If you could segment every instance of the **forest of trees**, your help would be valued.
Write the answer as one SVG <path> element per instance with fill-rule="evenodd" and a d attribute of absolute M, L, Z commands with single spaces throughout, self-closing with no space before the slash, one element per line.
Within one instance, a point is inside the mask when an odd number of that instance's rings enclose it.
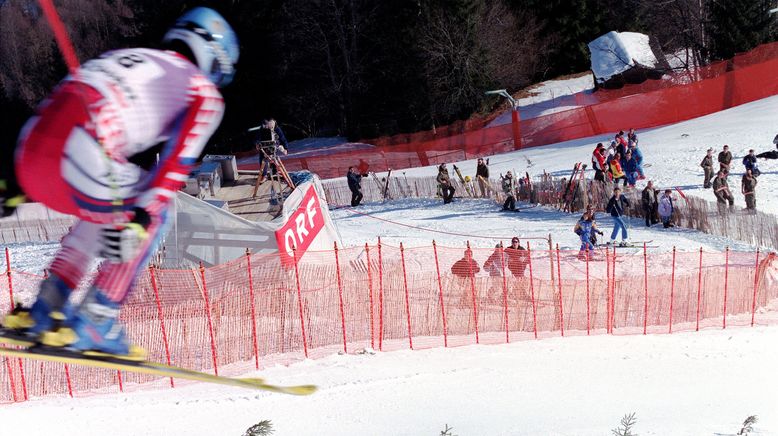
<path fill-rule="evenodd" d="M 202 2 L 142 0 L 56 0 L 55 4 L 67 27 L 81 61 L 112 48 L 139 46 L 156 47 L 171 22 L 187 8 L 203 4 L 217 9 L 232 23 L 241 40 L 241 57 L 235 82 L 224 90 L 228 111 L 211 147 L 239 149 L 242 132 L 270 116 L 277 118 L 291 138 L 319 135 L 344 135 L 353 139 L 430 129 L 493 108 L 500 99 L 483 95 L 485 90 L 503 88 L 514 91 L 540 80 L 589 69 L 588 42 L 607 31 L 636 31 L 651 35 L 668 54 L 687 49 L 696 65 L 727 57 L 776 38 L 776 17 L 768 13 L 776 0 L 472 0 L 239 0 Z M 12 148 L 20 127 L 36 105 L 66 73 L 65 65 L 36 1 L 31 0 L 0 0 L 0 147 Z"/>

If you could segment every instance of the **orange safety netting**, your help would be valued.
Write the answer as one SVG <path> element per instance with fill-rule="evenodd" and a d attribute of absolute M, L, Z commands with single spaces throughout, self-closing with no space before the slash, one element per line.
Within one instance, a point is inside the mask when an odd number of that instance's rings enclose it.
<path fill-rule="evenodd" d="M 771 322 L 772 318 L 759 310 L 777 297 L 774 257 L 752 252 L 707 252 L 647 253 L 637 250 L 597 251 L 593 260 L 579 259 L 577 253 L 544 249 L 533 240 L 530 252 L 473 248 L 470 255 L 462 248 L 431 246 L 404 249 L 387 245 L 356 247 L 324 252 L 307 251 L 296 265 L 283 266 L 277 255 L 253 255 L 208 269 L 174 270 L 147 269 L 121 314 L 132 340 L 147 349 L 151 360 L 231 376 L 264 367 L 344 352 L 353 353 L 368 347 L 383 351 L 477 344 L 494 344 L 558 335 L 665 333 Z M 80 395 L 176 385 L 180 381 L 107 370 L 7 358 L 0 365 L 0 404 L 48 395 Z M 0 310 L 8 311 L 11 293 L 29 304 L 42 277 L 12 270 L 0 278 Z M 470 256 L 474 263 L 461 260 Z"/>
<path fill-rule="evenodd" d="M 774 73 L 778 68 L 778 42 L 763 45 L 729 60 L 698 68 L 691 72 L 678 72 L 657 81 L 650 80 L 638 85 L 628 85 L 618 90 L 599 90 L 593 95 L 576 95 L 576 101 L 597 102 L 569 110 L 520 121 L 521 144 L 514 144 L 512 126 L 508 124 L 494 127 L 482 128 L 484 121 L 479 119 L 469 123 L 456 123 L 449 128 L 365 141 L 377 145 L 373 148 L 312 157 L 283 159 L 289 171 L 308 169 L 325 178 L 344 176 L 349 166 L 367 163 L 371 171 L 408 168 L 467 159 L 519 149 L 603 134 L 609 134 L 629 128 L 646 128 L 673 123 L 716 112 L 739 105 L 778 94 L 778 76 Z"/>

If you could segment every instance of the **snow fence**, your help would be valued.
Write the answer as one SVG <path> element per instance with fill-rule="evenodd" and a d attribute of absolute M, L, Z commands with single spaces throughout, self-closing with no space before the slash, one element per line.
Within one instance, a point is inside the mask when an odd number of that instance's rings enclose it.
<path fill-rule="evenodd" d="M 284 364 L 341 353 L 356 353 L 368 348 L 384 351 L 483 344 L 497 344 L 555 336 L 602 334 L 653 334 L 771 323 L 775 316 L 768 310 L 778 295 L 776 255 L 757 252 L 690 252 L 648 253 L 643 249 L 604 249 L 591 258 L 577 258 L 577 252 L 566 252 L 531 241 L 520 250 L 430 246 L 407 248 L 379 244 L 324 251 L 310 251 L 301 259 L 286 263 L 276 254 L 247 254 L 242 258 L 215 267 L 178 270 L 149 268 L 141 275 L 121 316 L 133 341 L 148 350 L 150 360 L 223 375 L 236 375 L 278 364 Z M 174 387 L 183 381 L 107 370 L 5 357 L 0 364 L 0 404 L 47 396 L 81 396 L 98 393 Z M 14 299 L 29 303 L 43 277 L 14 270 L 12 252 L 6 251 L 7 272 L 0 282 L 0 311 L 8 311 Z"/>

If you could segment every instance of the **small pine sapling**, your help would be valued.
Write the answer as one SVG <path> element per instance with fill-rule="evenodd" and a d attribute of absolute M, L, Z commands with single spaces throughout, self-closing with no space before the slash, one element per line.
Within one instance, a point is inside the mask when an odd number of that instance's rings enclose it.
<path fill-rule="evenodd" d="M 747 417 L 745 421 L 744 420 L 741 430 L 736 434 L 739 435 L 747 435 L 751 432 L 753 431 L 753 427 L 752 427 L 757 421 L 758 420 L 756 415 L 752 415 Z"/>
<path fill-rule="evenodd" d="M 452 433 L 453 427 L 449 427 L 446 423 L 445 426 L 445 428 L 440 432 L 439 436 L 457 436 Z"/>
<path fill-rule="evenodd" d="M 635 412 L 623 416 L 620 422 L 621 426 L 611 431 L 614 436 L 637 436 L 637 434 L 632 432 L 633 428 L 637 421 Z"/>
<path fill-rule="evenodd" d="M 263 420 L 247 429 L 243 436 L 269 436 L 273 434 L 274 430 L 272 424 L 270 420 Z"/>

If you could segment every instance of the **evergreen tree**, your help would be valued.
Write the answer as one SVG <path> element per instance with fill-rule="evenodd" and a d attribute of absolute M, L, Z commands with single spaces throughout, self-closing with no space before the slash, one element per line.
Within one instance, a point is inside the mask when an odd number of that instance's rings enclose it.
<path fill-rule="evenodd" d="M 769 13 L 773 2 L 769 0 L 708 0 L 708 6 L 710 10 L 710 17 L 709 30 L 711 57 L 715 59 L 729 59 L 737 53 L 749 50 L 760 44 L 765 43 L 775 36 L 775 17 Z"/>

